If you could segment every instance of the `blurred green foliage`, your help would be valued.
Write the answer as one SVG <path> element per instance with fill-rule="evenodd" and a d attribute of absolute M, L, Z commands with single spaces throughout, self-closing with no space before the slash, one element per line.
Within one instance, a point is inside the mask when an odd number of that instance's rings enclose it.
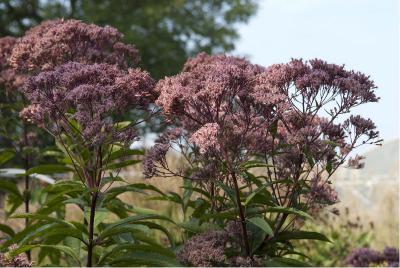
<path fill-rule="evenodd" d="M 316 220 L 312 222 L 309 221 L 305 223 L 304 229 L 317 232 L 323 232 L 331 241 L 330 243 L 326 243 L 316 240 L 300 240 L 295 244 L 305 256 L 297 255 L 296 258 L 302 261 L 307 261 L 311 259 L 313 264 L 318 267 L 344 267 L 348 266 L 346 260 L 349 254 L 355 249 L 365 247 L 369 247 L 373 239 L 371 230 L 362 226 L 359 220 L 356 222 L 346 221 L 348 222 L 338 222 L 340 216 L 330 215 L 325 213 L 318 216 Z M 344 218 L 347 216 L 341 216 Z"/>
<path fill-rule="evenodd" d="M 15 36 L 20 36 L 28 29 L 44 20 L 62 17 L 67 18 L 74 18 L 100 25 L 111 25 L 124 33 L 126 42 L 135 44 L 141 53 L 142 61 L 142 66 L 156 78 L 177 73 L 181 68 L 187 57 L 201 51 L 212 53 L 231 51 L 234 47 L 234 42 L 238 37 L 236 25 L 245 22 L 256 12 L 257 7 L 256 0 L 111 0 L 56 0 L 52 1 L 38 0 L 0 0 L 0 36 L 10 35 Z"/>

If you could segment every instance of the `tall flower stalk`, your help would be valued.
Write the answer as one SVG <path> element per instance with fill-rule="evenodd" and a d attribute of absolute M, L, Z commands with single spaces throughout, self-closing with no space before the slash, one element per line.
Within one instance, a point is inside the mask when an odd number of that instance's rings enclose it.
<path fill-rule="evenodd" d="M 94 222 L 98 197 L 104 190 L 103 186 L 107 183 L 103 181 L 111 167 L 109 166 L 110 156 L 116 146 L 125 148 L 138 138 L 134 127 L 139 122 L 133 122 L 126 126 L 122 126 L 115 120 L 115 116 L 132 108 L 145 110 L 156 96 L 153 90 L 153 81 L 148 74 L 137 69 L 121 70 L 116 65 L 102 64 L 95 64 L 91 65 L 71 62 L 60 66 L 51 71 L 44 71 L 30 78 L 25 85 L 24 92 L 31 104 L 22 111 L 21 115 L 24 119 L 45 129 L 59 142 L 69 156 L 77 176 L 89 191 L 91 196 L 88 229 L 88 256 L 87 265 L 92 266 L 92 253 L 95 246 L 94 235 Z"/>
<path fill-rule="evenodd" d="M 209 56 L 205 54 L 199 54 L 196 58 L 188 60 L 184 68 L 183 72 L 174 77 L 164 79 L 158 83 L 157 90 L 161 93 L 156 103 L 162 107 L 165 117 L 183 129 L 193 153 L 190 160 L 200 164 L 200 169 L 208 167 L 212 162 L 216 167 L 210 177 L 202 178 L 207 186 L 220 182 L 231 185 L 234 191 L 237 215 L 241 222 L 242 240 L 242 246 L 246 257 L 252 258 L 252 256 L 248 234 L 246 217 L 242 203 L 239 188 L 239 183 L 242 164 L 249 160 L 256 147 L 255 139 L 258 134 L 278 120 L 280 114 L 285 108 L 285 96 L 278 92 L 271 91 L 269 95 L 263 94 L 257 79 L 265 69 L 260 66 L 254 65 L 243 59 L 224 56 Z M 167 172 L 171 172 L 167 167 L 161 165 Z M 221 172 L 222 167 L 227 172 Z M 153 161 L 148 165 L 154 165 Z"/>

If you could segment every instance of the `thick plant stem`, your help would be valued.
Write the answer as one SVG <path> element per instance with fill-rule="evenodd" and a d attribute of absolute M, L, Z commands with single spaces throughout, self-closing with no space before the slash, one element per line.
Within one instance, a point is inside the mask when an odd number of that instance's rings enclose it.
<path fill-rule="evenodd" d="M 25 213 L 29 213 L 30 211 L 30 186 L 29 175 L 25 175 L 25 182 L 24 197 L 24 201 Z M 23 125 L 23 139 L 25 146 L 28 144 L 28 139 L 27 126 L 24 122 Z M 29 159 L 29 155 L 27 153 L 24 158 L 24 169 L 27 171 L 30 167 Z M 31 253 L 32 252 L 28 251 L 26 253 L 29 262 L 30 260 L 31 262 Z M 28 227 L 29 222 L 29 218 L 25 218 L 25 228 Z"/>
<path fill-rule="evenodd" d="M 238 185 L 235 173 L 231 173 L 232 178 L 235 189 L 237 204 L 240 218 L 241 222 L 243 240 L 246 256 L 252 258 L 249 242 L 247 231 L 246 223 L 246 219 L 244 214 L 244 210 L 242 205 L 240 201 L 240 194 Z"/>
<path fill-rule="evenodd" d="M 92 267 L 93 249 L 95 245 L 94 244 L 94 239 L 93 241 L 94 233 L 94 221 L 95 217 L 96 205 L 98 193 L 97 191 L 93 193 L 91 203 L 90 211 L 89 228 L 89 241 L 88 246 L 87 265 L 85 266 L 90 267 Z"/>

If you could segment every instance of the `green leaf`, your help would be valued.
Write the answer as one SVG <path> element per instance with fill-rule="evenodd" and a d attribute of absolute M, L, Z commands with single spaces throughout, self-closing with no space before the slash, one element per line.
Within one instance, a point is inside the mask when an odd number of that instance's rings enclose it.
<path fill-rule="evenodd" d="M 42 235 L 43 238 L 53 236 L 73 237 L 78 239 L 83 242 L 86 243 L 86 242 L 84 239 L 81 231 L 74 228 L 64 226 L 62 227 L 54 227 L 49 230 Z"/>
<path fill-rule="evenodd" d="M 5 190 L 13 194 L 19 198 L 21 200 L 23 200 L 23 196 L 22 195 L 18 189 L 18 188 L 15 182 L 13 182 L 6 180 L 0 179 L 0 189 Z"/>
<path fill-rule="evenodd" d="M 174 236 L 169 232 L 167 228 L 159 224 L 152 222 L 144 221 L 140 221 L 139 223 L 148 227 L 152 229 L 156 229 L 159 230 L 164 233 L 167 237 L 171 245 L 173 246 L 175 245 Z"/>
<path fill-rule="evenodd" d="M 295 259 L 279 257 L 274 257 L 272 258 L 271 258 L 266 262 L 263 264 L 267 267 L 312 267 L 313 265 L 309 263 L 301 261 Z"/>
<path fill-rule="evenodd" d="M 237 213 L 236 209 L 229 209 L 231 210 L 227 210 L 216 213 L 210 213 L 204 214 L 201 218 L 202 220 L 217 219 L 231 220 L 236 218 L 237 217 Z"/>
<path fill-rule="evenodd" d="M 81 207 L 85 207 L 87 204 L 87 202 L 82 198 L 68 198 L 61 202 L 64 204 L 75 204 Z"/>
<path fill-rule="evenodd" d="M 200 188 L 191 186 L 183 186 L 179 188 L 181 188 L 191 190 L 195 192 L 199 193 L 210 199 L 211 199 L 211 194 L 206 191 Z"/>
<path fill-rule="evenodd" d="M 278 129 L 278 120 L 275 120 L 269 127 L 268 129 L 272 136 L 272 137 L 276 137 L 276 136 Z"/>
<path fill-rule="evenodd" d="M 14 150 L 8 149 L 0 149 L 0 165 L 1 165 L 7 162 L 12 159 L 15 155 L 15 154 Z"/>
<path fill-rule="evenodd" d="M 152 214 L 144 214 L 142 215 L 137 215 L 128 217 L 117 221 L 112 224 L 109 225 L 101 232 L 100 237 L 104 237 L 108 236 L 111 231 L 115 228 L 136 222 L 138 222 L 142 220 L 153 219 L 157 219 L 166 220 L 171 222 L 174 223 L 172 220 L 164 216 Z"/>
<path fill-rule="evenodd" d="M 134 206 L 130 209 L 128 209 L 132 212 L 134 212 L 138 214 L 147 214 L 164 215 L 160 212 L 152 209 L 145 208 Z"/>
<path fill-rule="evenodd" d="M 297 255 L 309 260 L 310 260 L 312 259 L 308 256 L 300 252 L 294 251 L 287 251 L 282 255 Z"/>
<path fill-rule="evenodd" d="M 188 206 L 190 199 L 193 193 L 193 190 L 189 188 L 192 186 L 192 182 L 189 180 L 184 180 L 183 182 L 185 187 L 184 190 L 183 194 L 182 203 L 184 213 L 186 213 L 186 210 Z"/>
<path fill-rule="evenodd" d="M 134 186 L 136 185 L 129 184 L 131 185 L 126 185 L 110 188 L 106 193 L 106 200 L 113 199 L 119 195 L 127 192 L 131 192 L 146 193 L 143 191 L 144 190 L 137 187 Z"/>
<path fill-rule="evenodd" d="M 18 248 L 9 252 L 10 256 L 14 257 L 22 253 L 38 247 L 43 248 L 48 248 L 57 250 L 62 252 L 73 258 L 80 267 L 81 265 L 80 260 L 78 254 L 71 248 L 66 246 L 58 245 L 42 245 L 38 244 L 36 245 L 25 245 Z"/>
<path fill-rule="evenodd" d="M 123 178 L 119 176 L 114 176 L 110 171 L 110 176 L 107 177 L 103 177 L 101 181 L 101 188 L 107 184 L 110 183 L 118 182 L 122 182 L 127 183 Z"/>
<path fill-rule="evenodd" d="M 108 237 L 116 235 L 118 235 L 126 233 L 134 233 L 139 232 L 143 233 L 143 227 L 148 228 L 147 226 L 139 224 L 132 224 L 130 225 L 125 225 L 113 228 L 106 233 L 102 233 L 99 237 L 102 241 L 103 240 Z"/>
<path fill-rule="evenodd" d="M 178 225 L 188 231 L 195 234 L 201 233 L 210 230 L 216 230 L 220 229 L 218 225 L 214 223 L 210 222 L 205 222 L 201 224 L 198 222 L 191 220 L 192 221 L 188 221 L 180 223 Z"/>
<path fill-rule="evenodd" d="M 120 130 L 125 128 L 131 125 L 132 124 L 134 124 L 130 121 L 120 121 L 122 122 L 117 122 L 115 125 L 116 129 Z"/>
<path fill-rule="evenodd" d="M 264 230 L 253 224 L 249 223 L 248 225 L 247 223 L 247 229 L 249 233 L 251 250 L 253 254 L 254 253 L 257 252 L 257 251 L 263 244 L 267 235 Z"/>
<path fill-rule="evenodd" d="M 72 171 L 72 169 L 67 166 L 63 165 L 49 164 L 45 164 L 47 165 L 41 165 L 31 168 L 28 170 L 27 170 L 26 174 L 29 175 L 36 173 L 41 174 L 49 174 L 60 173 L 64 173 Z"/>
<path fill-rule="evenodd" d="M 247 161 L 243 166 L 244 169 L 247 170 L 252 168 L 263 167 L 274 167 L 273 165 L 267 164 L 263 162 L 259 161 Z"/>
<path fill-rule="evenodd" d="M 176 267 L 180 266 L 175 257 L 166 256 L 158 253 L 151 250 L 147 251 L 137 250 L 133 252 L 125 254 L 121 257 L 115 259 L 110 262 L 110 266 L 148 266 L 169 267 Z"/>
<path fill-rule="evenodd" d="M 83 191 L 86 189 L 82 182 L 78 181 L 66 180 L 59 180 L 61 181 L 57 181 L 54 185 L 51 185 L 45 188 L 45 191 L 51 193 L 55 192 L 68 191 L 75 191 L 75 189 L 79 189 Z"/>
<path fill-rule="evenodd" d="M 165 195 L 161 190 L 154 186 L 149 184 L 141 183 L 132 183 L 134 184 L 129 184 L 136 188 L 144 190 L 150 190 L 158 193 L 162 195 Z"/>
<path fill-rule="evenodd" d="M 311 167 L 313 167 L 315 164 L 315 162 L 311 152 L 309 149 L 310 148 L 305 148 L 304 152 L 306 156 L 308 162 Z"/>
<path fill-rule="evenodd" d="M 141 253 L 145 255 L 148 253 L 152 253 L 155 258 L 163 261 L 160 262 L 158 261 L 159 264 L 164 263 L 164 261 L 171 262 L 171 261 L 176 263 L 175 258 L 175 254 L 170 250 L 166 248 L 162 247 L 158 245 L 141 245 L 128 243 L 124 243 L 115 246 L 109 250 L 108 250 L 101 256 L 99 261 L 97 265 L 104 265 L 104 261 L 111 256 L 111 263 L 117 263 L 121 261 L 126 262 L 127 260 L 122 259 L 126 256 L 132 257 L 132 253 Z M 149 263 L 153 263 L 154 260 L 149 259 Z M 112 260 L 115 255 L 119 256 L 113 260 Z M 123 257 L 118 257 L 121 256 Z M 166 265 L 169 266 L 171 265 Z"/>
<path fill-rule="evenodd" d="M 114 163 L 110 164 L 103 169 L 104 170 L 113 170 L 122 168 L 138 163 L 142 162 L 140 161 L 142 160 L 137 160 L 132 159 L 128 160 L 122 161 L 118 163 Z"/>
<path fill-rule="evenodd" d="M 236 198 L 235 191 L 227 185 L 221 182 L 217 182 L 218 186 L 220 186 L 224 191 L 232 202 L 236 205 L 237 203 Z"/>
<path fill-rule="evenodd" d="M 139 150 L 131 149 L 122 148 L 120 149 L 115 151 L 110 154 L 110 156 L 109 161 L 113 161 L 122 157 L 130 156 L 135 155 L 144 155 L 144 151 L 143 150 Z"/>
<path fill-rule="evenodd" d="M 331 242 L 326 236 L 322 234 L 317 232 L 301 231 L 283 231 L 285 232 L 278 233 L 276 237 L 275 238 L 276 241 L 282 241 L 303 239 L 318 240 L 327 242 Z"/>
<path fill-rule="evenodd" d="M 42 157 L 43 156 L 55 157 L 59 157 L 60 158 L 64 156 L 65 155 L 61 152 L 56 150 L 49 149 L 47 149 L 41 152 Z"/>
<path fill-rule="evenodd" d="M 9 194 L 7 198 L 7 202 L 5 211 L 7 217 L 11 216 L 23 203 L 23 198 L 19 196 L 13 194 Z"/>
<path fill-rule="evenodd" d="M 332 165 L 332 163 L 330 162 L 328 162 L 326 166 L 326 171 L 327 171 L 330 176 L 333 168 Z"/>
<path fill-rule="evenodd" d="M 12 237 L 16 234 L 15 233 L 12 228 L 7 225 L 3 224 L 0 224 L 0 231 L 10 236 L 11 237 Z"/>
<path fill-rule="evenodd" d="M 63 225 L 61 225 L 57 223 L 49 223 L 51 224 L 46 224 L 39 227 L 25 234 L 22 240 L 18 241 L 20 245 L 27 244 L 31 241 L 38 237 L 42 238 L 42 239 L 54 236 L 63 237 L 63 238 L 68 237 L 73 237 L 78 239 L 86 244 L 86 242 L 83 237 L 82 232 L 83 231 L 78 230 L 74 225 L 74 227 Z"/>
<path fill-rule="evenodd" d="M 267 186 L 268 185 L 263 185 L 263 186 L 259 188 L 255 191 L 253 192 L 249 195 L 247 197 L 245 201 L 244 206 L 246 206 L 251 202 L 253 198 L 264 190 Z"/>
<path fill-rule="evenodd" d="M 49 224 L 45 224 L 39 227 L 34 230 L 31 230 L 25 234 L 18 244 L 23 245 L 28 243 L 32 240 L 37 236 L 39 236 L 44 232 L 58 225 L 56 224 L 58 223 L 47 223 Z"/>
<path fill-rule="evenodd" d="M 247 219 L 247 221 L 255 225 L 260 228 L 267 234 L 272 236 L 273 235 L 273 231 L 269 224 L 263 218 L 259 217 L 252 217 L 254 218 Z"/>
<path fill-rule="evenodd" d="M 9 239 L 4 241 L 0 247 L 1 248 L 5 249 L 9 247 L 9 246 L 13 244 L 17 244 L 28 234 L 36 229 L 41 227 L 42 226 L 46 224 L 42 222 L 38 223 L 33 223 L 29 225 L 23 229 L 19 232 L 15 233 L 16 234 Z"/>
<path fill-rule="evenodd" d="M 295 209 L 296 208 L 278 207 L 270 207 L 265 211 L 270 212 L 276 212 L 281 213 L 294 214 L 298 216 L 304 217 L 312 220 L 313 219 L 310 215 L 303 211 Z"/>
<path fill-rule="evenodd" d="M 105 220 L 108 215 L 108 210 L 104 208 L 96 208 L 95 211 L 94 223 L 94 227 L 96 227 Z M 90 207 L 85 207 L 84 210 L 84 216 L 88 223 L 89 221 L 90 223 L 90 215 L 91 211 Z"/>
<path fill-rule="evenodd" d="M 46 215 L 29 213 L 24 213 L 20 214 L 17 214 L 11 217 L 14 218 L 28 218 L 32 219 L 45 221 L 49 222 L 53 222 L 61 224 L 75 228 L 75 226 L 71 223 L 67 221 L 60 219 L 51 217 Z"/>

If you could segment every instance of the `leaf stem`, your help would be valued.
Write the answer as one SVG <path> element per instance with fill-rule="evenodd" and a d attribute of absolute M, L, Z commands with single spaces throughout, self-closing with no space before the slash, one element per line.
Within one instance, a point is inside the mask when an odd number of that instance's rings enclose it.
<path fill-rule="evenodd" d="M 30 211 L 30 186 L 29 175 L 26 174 L 24 179 L 25 181 L 24 197 L 25 213 L 29 213 Z M 23 147 L 28 145 L 28 133 L 27 126 L 25 122 L 23 122 L 23 136 L 24 146 L 20 147 L 23 152 Z M 25 153 L 24 158 L 24 165 L 25 173 L 27 172 L 30 167 L 29 158 L 30 157 L 28 153 Z M 31 252 L 29 249 L 26 253 L 29 262 L 30 260 L 31 262 Z M 27 228 L 29 223 L 29 219 L 25 217 L 25 228 Z"/>

